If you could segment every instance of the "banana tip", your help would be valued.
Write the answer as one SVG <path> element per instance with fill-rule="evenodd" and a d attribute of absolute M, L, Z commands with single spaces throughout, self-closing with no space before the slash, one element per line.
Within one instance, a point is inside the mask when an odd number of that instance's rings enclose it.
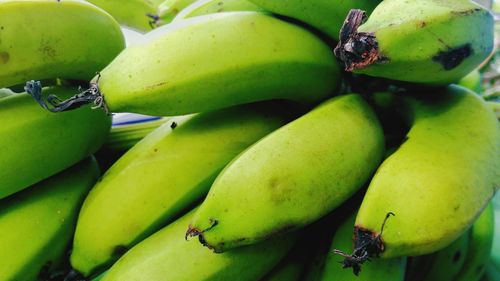
<path fill-rule="evenodd" d="M 350 72 L 357 69 L 361 69 L 375 63 L 381 63 L 387 61 L 388 59 L 380 54 L 377 40 L 373 33 L 363 32 L 358 32 L 358 27 L 367 20 L 366 12 L 358 9 L 351 9 L 341 29 L 339 36 L 339 42 L 334 51 L 335 55 L 345 64 L 345 70 Z"/>

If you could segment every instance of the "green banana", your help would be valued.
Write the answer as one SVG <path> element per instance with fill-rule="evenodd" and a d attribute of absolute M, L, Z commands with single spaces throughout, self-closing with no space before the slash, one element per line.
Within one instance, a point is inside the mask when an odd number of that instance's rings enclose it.
<path fill-rule="evenodd" d="M 384 153 L 384 142 L 383 133 L 378 120 L 370 107 L 359 95 L 351 94 L 329 100 L 305 115 L 270 134 L 244 152 L 224 169 L 214 182 L 207 197 L 196 213 L 187 232 L 187 236 L 198 236 L 201 243 L 218 253 L 240 246 L 255 243 L 307 225 L 330 212 L 355 193 L 369 178 L 380 162 Z"/>
<path fill-rule="evenodd" d="M 345 24 L 342 28 L 340 41 L 335 49 L 335 53 L 345 64 L 346 71 L 403 81 L 422 83 L 434 85 L 445 85 L 456 82 L 480 65 L 486 59 L 493 49 L 493 16 L 488 10 L 470 0 L 458 0 L 454 1 L 432 0 L 409 1 L 401 0 L 385 0 L 378 5 L 364 24 L 363 22 L 366 16 L 362 10 L 352 10 L 347 17 Z"/>
<path fill-rule="evenodd" d="M 192 4 L 196 2 L 196 0 L 164 0 L 158 7 L 158 23 L 161 25 L 169 23 L 182 11 L 186 8 Z"/>
<path fill-rule="evenodd" d="M 299 281 L 303 270 L 305 266 L 305 261 L 303 257 L 297 256 L 293 256 L 289 257 L 285 257 L 285 260 L 281 261 L 277 266 L 264 277 L 259 280 L 263 281 Z"/>
<path fill-rule="evenodd" d="M 333 280 L 346 281 L 354 280 L 363 281 L 403 281 L 405 275 L 407 258 L 405 257 L 382 260 L 375 260 L 369 263 L 365 264 L 361 272 L 358 277 L 350 270 L 344 269 L 341 264 L 341 259 L 339 259 L 338 251 L 349 252 L 353 249 L 352 233 L 352 229 L 354 225 L 356 214 L 355 213 L 350 216 L 342 223 L 333 237 L 331 244 L 331 248 L 326 259 L 324 268 L 320 280 L 323 281 L 335 281 Z"/>
<path fill-rule="evenodd" d="M 423 280 L 428 281 L 454 281 L 456 274 L 460 272 L 463 267 L 468 251 L 470 231 L 467 231 L 448 246 L 436 252 L 426 255 L 412 258 L 408 267 L 408 277 L 406 281 L 419 281 Z M 473 280 L 465 279 L 469 281 Z"/>
<path fill-rule="evenodd" d="M 423 95 L 404 98 L 402 106 L 408 109 L 406 113 L 411 125 L 410 129 L 404 142 L 391 156 L 384 161 L 373 178 L 362 203 L 356 219 L 355 238 L 357 244 L 368 244 L 372 249 L 366 249 L 365 257 L 378 255 L 382 257 L 417 256 L 437 251 L 449 245 L 470 227 L 500 186 L 500 126 L 493 113 L 479 96 L 463 87 L 452 85 L 431 95 Z M 382 235 L 379 230 L 384 219 L 390 211 L 396 215 L 390 218 Z"/>
<path fill-rule="evenodd" d="M 318 102 L 330 96 L 339 84 L 339 70 L 335 59 L 328 47 L 321 40 L 300 27 L 257 12 L 228 12 L 196 17 L 158 28 L 144 36 L 144 42 L 127 48 L 97 76 L 89 90 L 79 95 L 83 102 L 88 102 L 92 96 L 99 100 L 106 99 L 102 105 L 112 112 L 132 112 L 157 116 L 172 116 L 214 110 L 234 105 L 272 99 L 287 99 L 304 102 Z M 57 108 L 64 108 L 69 104 L 62 101 Z M 71 103 L 77 102 L 72 98 Z"/>
<path fill-rule="evenodd" d="M 3 198 L 57 173 L 74 164 L 93 153 L 103 144 L 111 126 L 111 118 L 102 112 L 96 112 L 88 108 L 84 108 L 62 114 L 53 114 L 45 111 L 32 102 L 31 96 L 24 94 L 18 94 L 0 99 L 0 119 L 2 123 L 0 130 L 1 139 L 0 145 L 3 149 L 0 155 L 0 162 L 3 166 L 0 170 L 0 198 Z M 43 90 L 63 96 L 68 96 L 76 91 L 76 89 L 54 87 Z"/>
<path fill-rule="evenodd" d="M 494 233 L 494 213 L 493 204 L 490 203 L 472 226 L 469 243 L 469 249 L 463 267 L 454 280 L 455 281 L 479 281 L 484 274 L 487 263 L 491 252 Z"/>
<path fill-rule="evenodd" d="M 480 69 L 475 69 L 464 77 L 457 83 L 461 86 L 465 87 L 481 95 L 483 91 L 482 86 L 482 73 L 478 70 Z"/>
<path fill-rule="evenodd" d="M 45 276 L 49 276 L 49 272 L 61 262 L 66 253 L 67 246 L 71 240 L 79 208 L 85 196 L 100 175 L 96 162 L 93 158 L 89 158 L 74 166 L 19 193 L 0 201 L 0 231 L 2 236 L 0 243 L 0 280 L 36 280 Z"/>
<path fill-rule="evenodd" d="M 287 123 L 293 117 L 279 103 L 241 106 L 213 112 L 173 118 L 147 136 L 124 155 L 108 170 L 86 199 L 79 218 L 75 235 L 71 260 L 72 267 L 87 276 L 115 260 L 127 250 L 178 216 L 189 207 L 204 197 L 214 179 L 223 167 L 247 147 L 274 130 Z"/>
<path fill-rule="evenodd" d="M 494 206 L 494 217 L 495 221 L 494 226 L 494 237 L 493 241 L 491 254 L 490 256 L 491 264 L 498 269 L 499 273 L 500 271 L 500 193 L 497 193 L 493 200 Z"/>
<path fill-rule="evenodd" d="M 89 80 L 101 69 L 107 65 L 124 47 L 124 39 L 118 24 L 111 16 L 102 10 L 82 0 L 66 0 L 62 1 L 46 0 L 1 0 L 0 5 L 0 88 L 20 84 L 32 79 L 39 80 L 49 78 L 59 78 L 83 80 Z"/>
<path fill-rule="evenodd" d="M 282 0 L 278 1 L 274 0 L 248 0 L 274 13 L 294 18 L 309 24 L 337 41 L 339 37 L 339 33 L 345 19 L 350 9 L 361 9 L 367 11 L 373 10 L 381 0 L 352 0 L 348 1 L 342 0 L 317 0 L 313 1 L 295 0 Z"/>
<path fill-rule="evenodd" d="M 99 7 L 107 12 L 115 18 L 120 24 L 139 31 L 146 32 L 153 28 L 152 23 L 155 20 L 150 17 L 155 15 L 159 6 L 164 0 L 125 0 L 127 1 L 119 0 L 86 0 L 89 2 Z"/>
<path fill-rule="evenodd" d="M 284 257 L 293 245 L 297 237 L 296 233 L 254 245 L 237 249 L 223 254 L 216 254 L 206 250 L 195 241 L 185 241 L 183 236 L 186 226 L 192 218 L 193 211 L 174 222 L 137 245 L 128 252 L 116 263 L 110 268 L 101 281 L 120 281 L 124 280 L 131 281 L 165 281 L 169 280 L 176 281 L 190 281 L 194 280 L 219 281 L 231 280 L 248 281 L 254 281 L 260 278 Z"/>
<path fill-rule="evenodd" d="M 198 0 L 181 11 L 173 20 L 174 22 L 188 18 L 204 15 L 216 13 L 234 11 L 259 11 L 263 12 L 264 10 L 258 6 L 252 3 L 248 0 Z"/>

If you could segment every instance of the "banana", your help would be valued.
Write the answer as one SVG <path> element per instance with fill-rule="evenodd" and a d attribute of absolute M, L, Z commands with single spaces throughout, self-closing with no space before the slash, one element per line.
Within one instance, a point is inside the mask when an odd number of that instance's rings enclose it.
<path fill-rule="evenodd" d="M 76 230 L 71 258 L 72 266 L 86 277 L 115 260 L 127 250 L 181 214 L 189 207 L 204 197 L 214 179 L 223 167 L 247 147 L 274 130 L 287 123 L 292 117 L 283 106 L 277 103 L 242 106 L 208 113 L 173 118 L 147 136 L 124 155 L 108 170 L 87 198 L 81 211 Z"/>
<path fill-rule="evenodd" d="M 0 170 L 0 198 L 3 198 L 57 173 L 74 164 L 93 153 L 102 145 L 109 131 L 111 123 L 111 118 L 102 112 L 95 112 L 88 108 L 84 108 L 62 114 L 51 114 L 38 107 L 27 94 L 18 94 L 0 99 L 0 119 L 2 123 L 0 130 L 2 151 L 0 155 L 0 162 L 3 166 Z M 63 96 L 68 96 L 76 91 L 76 89 L 54 87 L 43 90 Z"/>
<path fill-rule="evenodd" d="M 479 94 L 483 94 L 482 83 L 482 73 L 478 70 L 480 69 L 475 69 L 464 77 L 457 83 L 461 86 L 465 87 Z"/>
<path fill-rule="evenodd" d="M 150 17 L 156 14 L 158 7 L 162 2 L 164 0 L 125 0 L 127 1 L 119 0 L 86 0 L 89 2 L 99 7 L 107 12 L 115 18 L 121 25 L 143 32 L 149 31 L 154 27 L 151 23 L 155 20 Z"/>
<path fill-rule="evenodd" d="M 428 281 L 454 281 L 456 274 L 460 272 L 464 265 L 465 259 L 468 254 L 469 241 L 470 231 L 467 231 L 448 246 L 436 252 L 426 255 L 412 258 L 408 268 L 408 277 L 406 281 L 419 281 L 423 280 Z M 468 281 L 473 281 L 469 279 L 464 279 Z"/>
<path fill-rule="evenodd" d="M 173 20 L 173 22 L 193 17 L 198 16 L 216 13 L 234 11 L 259 11 L 263 12 L 264 10 L 258 6 L 252 3 L 248 0 L 198 0 L 181 11 Z"/>
<path fill-rule="evenodd" d="M 276 236 L 307 225 L 330 212 L 355 193 L 369 178 L 380 162 L 384 152 L 384 142 L 383 133 L 378 120 L 370 107 L 359 95 L 351 94 L 329 100 L 305 115 L 270 134 L 251 147 L 234 160 L 222 171 L 213 184 L 207 197 L 195 214 L 187 232 L 187 236 L 197 236 L 202 244 L 217 252 L 222 252 L 240 246 L 250 244 Z"/>
<path fill-rule="evenodd" d="M 345 18 L 350 10 L 355 8 L 370 11 L 374 9 L 381 0 L 352 0 L 348 1 L 340 0 L 317 0 L 313 1 L 293 0 L 283 0 L 279 1 L 271 0 L 248 0 L 272 12 L 300 20 L 312 26 L 336 40 L 339 40 L 339 33 Z"/>
<path fill-rule="evenodd" d="M 324 281 L 332 281 L 336 280 L 343 281 L 378 281 L 403 281 L 405 275 L 407 258 L 405 257 L 382 260 L 375 260 L 365 265 L 360 273 L 356 271 L 356 275 L 350 270 L 344 269 L 342 265 L 342 261 L 337 253 L 338 251 L 349 252 L 353 249 L 352 230 L 356 216 L 355 212 L 347 218 L 342 223 L 333 237 L 331 244 L 331 248 L 326 259 L 323 271 L 319 280 Z"/>
<path fill-rule="evenodd" d="M 494 234 L 494 212 L 493 205 L 491 202 L 473 225 L 470 233 L 469 248 L 463 267 L 457 275 L 454 281 L 479 281 L 484 274 L 487 263 L 491 252 Z"/>
<path fill-rule="evenodd" d="M 159 24 L 163 25 L 164 24 L 170 23 L 179 13 L 192 4 L 196 2 L 196 0 L 164 0 L 158 7 L 158 12 Z"/>
<path fill-rule="evenodd" d="M 386 258 L 404 256 L 417 256 L 437 251 L 449 245 L 470 227 L 500 186 L 500 127 L 493 113 L 479 96 L 463 87 L 452 85 L 443 90 L 427 95 L 403 98 L 402 108 L 407 107 L 406 115 L 412 125 L 404 142 L 393 154 L 382 163 L 370 184 L 357 216 L 354 233 L 357 245 L 365 244 L 371 249 L 357 249 L 361 256 L 369 257 L 379 255 Z M 396 215 L 389 219 L 382 236 L 379 230 L 384 218 L 390 211 Z"/>
<path fill-rule="evenodd" d="M 124 39 L 118 23 L 107 13 L 93 5 L 81 0 L 66 0 L 62 1 L 46 0 L 1 0 L 0 5 L 0 88 L 20 84 L 32 79 L 37 80 L 49 78 L 59 78 L 83 80 L 89 80 L 101 69 L 113 60 L 124 47 Z"/>
<path fill-rule="evenodd" d="M 172 116 L 214 110 L 234 105 L 272 99 L 287 99 L 304 102 L 318 102 L 330 96 L 339 84 L 339 70 L 335 59 L 327 45 L 304 29 L 294 25 L 257 12 L 228 12 L 196 17 L 158 28 L 144 36 L 144 42 L 127 48 L 96 77 L 89 90 L 79 95 L 80 99 L 70 101 L 72 105 L 75 101 L 88 102 L 94 98 L 100 101 L 105 100 L 101 105 L 112 112 L 131 112 L 157 116 Z M 69 103 L 62 102 L 56 107 L 65 108 Z"/>
<path fill-rule="evenodd" d="M 493 16 L 488 10 L 470 0 L 445 1 L 437 0 L 408 1 L 402 0 L 385 0 L 378 5 L 364 24 L 366 14 L 360 10 L 351 10 L 342 29 L 339 43 L 335 49 L 335 53 L 344 63 L 347 71 L 395 80 L 413 82 L 435 85 L 445 85 L 456 82 L 480 65 L 493 50 Z"/>
<path fill-rule="evenodd" d="M 61 262 L 66 253 L 67 246 L 71 240 L 79 208 L 85 196 L 99 176 L 99 171 L 94 158 L 89 158 L 74 166 L 21 192 L 1 201 L 0 210 L 0 249 L 0 280 L 37 280 L 50 275 L 49 272 Z"/>
<path fill-rule="evenodd" d="M 203 248 L 195 241 L 185 241 L 183 236 L 186 226 L 192 218 L 193 211 L 186 215 L 151 236 L 137 245 L 128 252 L 116 263 L 110 269 L 101 280 L 106 281 L 153 281 L 165 281 L 169 280 L 176 281 L 208 280 L 215 281 L 235 280 L 244 281 L 254 281 L 260 278 L 283 258 L 293 245 L 297 237 L 296 233 L 254 245 L 237 249 L 223 254 L 215 254 Z"/>
<path fill-rule="evenodd" d="M 282 261 L 271 271 L 264 277 L 259 280 L 263 281 L 299 281 L 303 270 L 305 265 L 304 257 L 298 256 L 291 256 L 286 258 Z"/>

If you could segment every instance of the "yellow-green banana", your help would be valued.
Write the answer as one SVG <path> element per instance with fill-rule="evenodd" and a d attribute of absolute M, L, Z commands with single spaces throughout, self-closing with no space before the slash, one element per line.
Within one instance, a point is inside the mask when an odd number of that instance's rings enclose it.
<path fill-rule="evenodd" d="M 125 251 L 180 215 L 188 208 L 205 196 L 213 181 L 222 168 L 242 151 L 269 133 L 287 123 L 293 117 L 278 103 L 261 104 L 236 107 L 208 113 L 174 118 L 147 136 L 124 155 L 108 170 L 86 199 L 78 221 L 71 258 L 72 267 L 87 276 L 120 257 Z"/>
<path fill-rule="evenodd" d="M 95 73 L 107 65 L 124 47 L 124 39 L 118 24 L 112 17 L 101 9 L 82 0 L 66 0 L 62 1 L 48 0 L 1 0 L 0 8 L 0 88 L 24 83 L 29 80 L 39 80 L 49 78 L 61 78 L 83 80 L 88 80 L 95 76 Z"/>
<path fill-rule="evenodd" d="M 326 259 L 324 268 L 320 280 L 325 281 L 403 281 L 405 276 L 406 266 L 406 257 L 383 260 L 374 260 L 365 264 L 361 272 L 356 272 L 359 276 L 355 275 L 352 270 L 347 269 L 342 267 L 342 258 L 336 253 L 339 251 L 346 253 L 350 253 L 353 249 L 352 230 L 355 222 L 356 214 L 354 213 L 343 222 L 342 223 L 333 237 L 331 244 L 331 248 Z"/>
<path fill-rule="evenodd" d="M 207 197 L 195 214 L 187 232 L 187 236 L 198 236 L 201 243 L 217 252 L 221 252 L 240 246 L 267 239 L 310 224 L 333 210 L 355 193 L 369 178 L 381 161 L 384 151 L 384 142 L 383 133 L 378 120 L 370 107 L 359 95 L 351 94 L 329 100 L 298 119 L 273 132 L 251 147 L 234 160 L 222 171 L 213 184 Z"/>
<path fill-rule="evenodd" d="M 181 11 L 173 20 L 174 21 L 183 20 L 187 18 L 209 14 L 224 12 L 235 11 L 263 11 L 263 9 L 248 0 L 198 0 Z"/>
<path fill-rule="evenodd" d="M 128 252 L 116 263 L 110 269 L 101 280 L 106 281 L 170 281 L 190 281 L 197 280 L 224 281 L 228 280 L 249 281 L 254 281 L 260 278 L 283 258 L 293 245 L 297 237 L 296 233 L 254 245 L 237 249 L 223 254 L 215 254 L 202 247 L 195 241 L 185 241 L 184 237 L 185 227 L 193 217 L 193 211 L 174 222 L 137 245 Z"/>
<path fill-rule="evenodd" d="M 0 99 L 0 119 L 2 123 L 0 127 L 0 147 L 2 147 L 0 155 L 0 199 L 29 186 L 61 171 L 93 153 L 103 144 L 111 126 L 111 118 L 102 112 L 97 112 L 87 108 L 61 114 L 52 114 L 42 109 L 34 103 L 30 96 L 26 94 L 18 94 Z M 53 87 L 44 90 L 63 96 L 68 96 L 76 92 L 76 89 Z"/>
<path fill-rule="evenodd" d="M 467 231 L 448 246 L 436 252 L 426 255 L 412 258 L 408 267 L 408 276 L 406 281 L 454 281 L 454 278 L 458 272 L 462 269 L 465 259 L 468 254 L 469 238 L 471 232 Z M 465 279 L 469 281 L 473 280 Z"/>
<path fill-rule="evenodd" d="M 351 0 L 347 1 L 343 0 L 317 0 L 313 1 L 295 0 L 282 0 L 278 1 L 274 0 L 248 0 L 272 12 L 294 18 L 309 24 L 334 39 L 338 40 L 340 30 L 347 15 L 350 9 L 361 9 L 367 11 L 372 11 L 381 0 Z"/>
<path fill-rule="evenodd" d="M 465 258 L 465 262 L 462 268 L 453 281 L 479 281 L 484 274 L 492 246 L 494 234 L 494 214 L 493 205 L 491 202 L 473 225 L 470 232 L 468 255 Z"/>
<path fill-rule="evenodd" d="M 303 28 L 257 12 L 227 12 L 196 17 L 158 28 L 144 36 L 144 42 L 128 47 L 112 62 L 108 65 L 92 83 L 91 88 L 80 98 L 86 103 L 92 95 L 99 100 L 104 99 L 110 112 L 132 112 L 158 116 L 172 116 L 214 110 L 234 105 L 272 99 L 287 99 L 304 102 L 318 102 L 330 96 L 339 84 L 339 69 L 335 59 L 327 45 Z M 57 107 L 65 107 L 67 103 L 62 102 Z"/>
<path fill-rule="evenodd" d="M 493 113 L 479 96 L 467 89 L 456 85 L 452 85 L 438 92 L 403 98 L 402 107 L 407 107 L 406 116 L 412 124 L 404 142 L 393 154 L 382 163 L 370 184 L 357 216 L 354 236 L 358 243 L 366 242 L 372 249 L 367 251 L 368 256 L 375 256 L 379 254 L 383 257 L 416 256 L 438 251 L 454 241 L 471 226 L 500 186 L 500 124 Z M 388 219 L 382 236 L 380 232 L 382 223 L 389 212 L 395 213 Z"/>
<path fill-rule="evenodd" d="M 385 0 L 378 5 L 364 24 L 366 14 L 360 10 L 351 10 L 342 29 L 339 43 L 335 50 L 335 54 L 344 62 L 347 71 L 396 80 L 437 85 L 445 85 L 456 82 L 480 65 L 488 56 L 493 48 L 493 17 L 488 10 L 470 0 L 459 0 L 453 1 L 431 0 L 410 1 L 402 0 Z"/>
<path fill-rule="evenodd" d="M 166 24 L 171 22 L 179 13 L 192 4 L 196 2 L 196 0 L 164 0 L 158 7 L 158 23 L 161 24 Z"/>
<path fill-rule="evenodd" d="M 478 94 L 482 94 L 483 91 L 482 86 L 482 73 L 478 70 L 480 69 L 475 69 L 460 80 L 457 84 L 458 84 L 471 90 L 477 93 Z"/>
<path fill-rule="evenodd" d="M 97 179 L 100 173 L 94 158 L 89 158 L 74 166 L 19 193 L 0 201 L 0 280 L 12 281 L 21 280 L 38 280 L 47 276 L 62 260 L 66 253 L 67 246 L 71 240 L 80 206 L 85 196 Z"/>
<path fill-rule="evenodd" d="M 151 16 L 154 16 L 157 12 L 158 7 L 164 0 L 125 0 L 127 1 L 119 0 L 86 0 L 89 2 L 103 9 L 115 18 L 120 24 L 139 31 L 146 32 L 150 30 L 155 26 L 151 24 L 155 21 Z"/>

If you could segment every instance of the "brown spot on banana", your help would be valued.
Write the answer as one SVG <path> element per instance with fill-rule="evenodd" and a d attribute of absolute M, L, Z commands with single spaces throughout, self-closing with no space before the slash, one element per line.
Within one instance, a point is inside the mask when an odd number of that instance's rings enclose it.
<path fill-rule="evenodd" d="M 468 43 L 454 48 L 449 48 L 444 51 L 439 51 L 432 59 L 433 61 L 441 64 L 446 71 L 451 70 L 455 68 L 461 64 L 465 59 L 473 54 L 473 50 L 471 44 Z"/>
<path fill-rule="evenodd" d="M 9 61 L 10 57 L 9 53 L 7 52 L 0 52 L 0 64 L 5 64 Z"/>

